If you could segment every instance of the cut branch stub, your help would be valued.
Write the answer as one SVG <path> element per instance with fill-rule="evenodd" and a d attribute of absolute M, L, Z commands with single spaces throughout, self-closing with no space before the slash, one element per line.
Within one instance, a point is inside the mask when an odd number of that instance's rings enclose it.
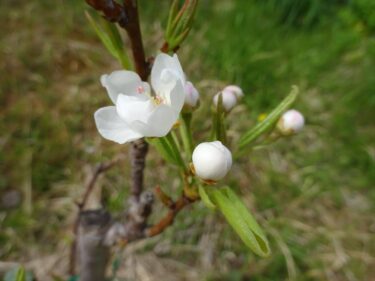
<path fill-rule="evenodd" d="M 80 281 L 101 281 L 105 280 L 105 274 L 110 252 L 108 247 L 104 244 L 105 234 L 108 230 L 111 224 L 111 215 L 106 211 L 101 209 L 99 210 L 81 211 L 80 217 L 79 238 L 78 243 L 79 247 L 80 267 Z"/>

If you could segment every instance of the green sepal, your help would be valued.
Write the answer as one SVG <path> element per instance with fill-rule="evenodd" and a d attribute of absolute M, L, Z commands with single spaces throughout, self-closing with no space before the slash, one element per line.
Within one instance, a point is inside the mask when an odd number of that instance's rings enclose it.
<path fill-rule="evenodd" d="M 260 256 L 265 257 L 270 256 L 270 250 L 267 238 L 259 225 L 239 197 L 228 187 L 217 189 L 209 192 L 209 196 L 210 198 L 222 213 L 228 222 L 244 243 L 247 246 L 255 253 Z"/>
<path fill-rule="evenodd" d="M 245 147 L 253 142 L 260 136 L 274 127 L 281 116 L 295 101 L 299 93 L 299 90 L 297 86 L 292 86 L 292 89 L 289 95 L 262 121 L 257 124 L 242 136 L 239 141 L 239 151 L 242 151 Z"/>
<path fill-rule="evenodd" d="M 210 198 L 204 187 L 200 185 L 198 188 L 199 195 L 202 201 L 206 206 L 208 208 L 212 210 L 216 209 L 216 207 L 215 205 Z"/>

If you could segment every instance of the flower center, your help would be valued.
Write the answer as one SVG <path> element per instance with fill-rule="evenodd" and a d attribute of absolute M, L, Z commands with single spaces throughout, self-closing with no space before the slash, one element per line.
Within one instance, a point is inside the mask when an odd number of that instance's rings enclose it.
<path fill-rule="evenodd" d="M 165 102 L 164 98 L 160 97 L 162 96 L 157 95 L 155 96 L 154 97 L 153 95 L 152 100 L 156 106 L 157 105 L 164 104 Z"/>

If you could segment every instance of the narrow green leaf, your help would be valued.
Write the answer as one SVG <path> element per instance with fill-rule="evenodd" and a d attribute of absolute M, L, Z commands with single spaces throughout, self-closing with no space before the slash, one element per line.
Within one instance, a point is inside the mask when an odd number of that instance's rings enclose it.
<path fill-rule="evenodd" d="M 163 138 L 146 138 L 147 142 L 154 146 L 156 149 L 160 154 L 166 161 L 176 165 L 178 165 L 178 162 L 174 155 L 172 150 L 167 141 Z"/>
<path fill-rule="evenodd" d="M 132 68 L 132 64 L 124 48 L 124 43 L 121 36 L 118 28 L 116 24 L 108 21 L 103 21 L 103 27 L 108 35 L 109 38 L 116 52 L 115 58 L 117 58 L 125 69 L 130 69 Z"/>
<path fill-rule="evenodd" d="M 169 43 L 169 48 L 172 50 L 181 45 L 182 42 L 184 41 L 188 34 L 190 30 L 188 29 L 187 29 L 180 34 L 180 35 L 175 38 L 172 38 Z"/>
<path fill-rule="evenodd" d="M 17 276 L 16 281 L 26 281 L 26 277 L 24 268 L 22 267 L 20 267 L 17 273 Z"/>
<path fill-rule="evenodd" d="M 210 193 L 210 197 L 224 216 L 228 222 L 239 236 L 241 239 L 252 251 L 260 256 L 265 257 L 269 255 L 270 253 L 268 242 L 263 232 L 258 224 L 241 200 L 237 196 L 228 186 L 224 188 L 215 190 Z"/>
<path fill-rule="evenodd" d="M 173 25 L 173 21 L 175 18 L 178 12 L 178 4 L 179 0 L 173 0 L 173 1 L 170 8 L 168 18 L 166 30 L 166 40 L 169 41 L 169 37 L 171 36 Z"/>
<path fill-rule="evenodd" d="M 115 24 L 108 22 L 96 17 L 92 14 L 86 11 L 86 16 L 90 24 L 101 41 L 111 55 L 118 60 L 125 69 L 130 69 L 131 65 L 130 61 L 125 52 L 123 47 L 123 43 L 121 37 Z"/>
<path fill-rule="evenodd" d="M 264 120 L 260 122 L 242 136 L 239 141 L 239 151 L 243 150 L 244 147 L 253 142 L 260 136 L 264 133 L 268 131 L 273 128 L 280 117 L 295 101 L 299 93 L 299 90 L 297 86 L 292 86 L 292 89 L 289 95 L 269 114 Z"/>
<path fill-rule="evenodd" d="M 32 281 L 33 279 L 33 274 L 30 272 L 25 271 L 25 269 L 21 266 L 16 266 L 16 267 L 5 273 L 3 281 Z"/>
<path fill-rule="evenodd" d="M 198 188 L 198 191 L 201 199 L 208 208 L 212 210 L 216 208 L 215 204 L 214 204 L 210 198 L 209 194 L 206 192 L 205 187 L 204 187 L 200 185 Z"/>
<path fill-rule="evenodd" d="M 85 14 L 90 24 L 103 44 L 107 49 L 110 53 L 111 55 L 117 58 L 117 50 L 116 50 L 114 45 L 107 34 L 102 30 L 95 20 L 93 16 L 93 15 L 86 11 L 86 13 Z"/>

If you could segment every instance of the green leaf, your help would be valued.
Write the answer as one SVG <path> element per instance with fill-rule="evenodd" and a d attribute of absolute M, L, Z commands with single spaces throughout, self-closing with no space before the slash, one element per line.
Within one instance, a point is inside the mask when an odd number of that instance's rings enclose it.
<path fill-rule="evenodd" d="M 24 268 L 23 269 L 22 267 L 18 270 L 17 275 L 16 281 L 26 281 L 25 271 Z"/>
<path fill-rule="evenodd" d="M 125 69 L 131 69 L 131 64 L 129 59 L 125 52 L 121 36 L 115 24 L 104 20 L 96 16 L 92 13 L 86 12 L 86 16 L 90 24 L 103 44 L 111 55 L 118 60 Z"/>
<path fill-rule="evenodd" d="M 206 192 L 205 187 L 201 186 L 199 186 L 198 189 L 199 194 L 201 199 L 206 206 L 207 207 L 212 210 L 216 208 L 215 204 L 214 204 L 210 198 L 209 194 Z"/>
<path fill-rule="evenodd" d="M 146 138 L 147 142 L 154 146 L 156 149 L 166 161 L 176 165 L 178 165 L 178 160 L 176 159 L 172 149 L 169 144 L 165 138 Z"/>
<path fill-rule="evenodd" d="M 172 30 L 173 26 L 173 21 L 177 15 L 178 11 L 178 6 L 179 0 L 173 0 L 173 1 L 170 8 L 169 13 L 166 30 L 166 40 L 169 41 L 169 38 L 171 35 Z"/>
<path fill-rule="evenodd" d="M 215 190 L 210 193 L 210 197 L 215 203 L 218 208 L 222 213 L 228 222 L 239 236 L 241 239 L 252 251 L 260 256 L 265 257 L 269 255 L 270 251 L 267 239 L 257 222 L 243 203 L 233 191 L 228 187 L 223 187 L 225 188 Z"/>
<path fill-rule="evenodd" d="M 299 90 L 297 86 L 292 86 L 292 89 L 289 95 L 269 114 L 264 120 L 260 122 L 254 127 L 248 131 L 240 138 L 239 143 L 239 151 L 243 150 L 246 146 L 255 141 L 259 136 L 273 128 L 279 119 L 282 114 L 294 103 L 299 93 Z"/>
<path fill-rule="evenodd" d="M 3 280 L 6 281 L 32 281 L 33 279 L 33 274 L 30 272 L 26 272 L 24 268 L 21 266 L 16 266 L 16 267 L 12 269 L 6 273 Z"/>

